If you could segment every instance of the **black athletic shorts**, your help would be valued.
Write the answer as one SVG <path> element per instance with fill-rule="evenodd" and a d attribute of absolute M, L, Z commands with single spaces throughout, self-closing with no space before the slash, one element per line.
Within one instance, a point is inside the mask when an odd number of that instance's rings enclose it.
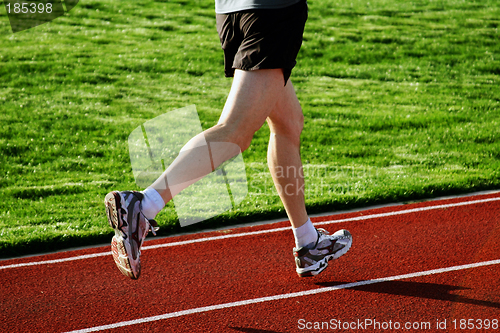
<path fill-rule="evenodd" d="M 235 69 L 247 70 L 268 69 L 282 68 L 286 86 L 286 84 L 296 63 L 296 58 L 301 46 L 305 23 L 308 16 L 308 9 L 306 0 L 302 0 L 296 4 L 280 9 L 266 9 L 248 10 L 225 14 L 216 14 L 217 29 L 224 53 L 225 77 L 233 77 Z"/>

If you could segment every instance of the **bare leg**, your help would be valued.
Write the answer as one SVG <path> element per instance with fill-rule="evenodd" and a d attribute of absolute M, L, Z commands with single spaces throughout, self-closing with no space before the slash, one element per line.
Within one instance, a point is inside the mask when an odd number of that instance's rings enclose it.
<path fill-rule="evenodd" d="M 165 203 L 170 201 L 180 191 L 208 174 L 225 161 L 235 156 L 240 152 L 247 149 L 255 132 L 260 128 L 275 106 L 280 96 L 284 94 L 283 78 L 281 69 L 267 69 L 269 70 L 246 71 L 236 70 L 230 93 L 227 100 L 218 124 L 196 136 L 186 144 L 181 153 L 160 177 L 151 185 L 161 196 Z M 212 149 L 217 146 L 210 143 L 222 143 L 234 143 L 235 149 Z"/>
<path fill-rule="evenodd" d="M 303 225 L 307 222 L 308 218 L 305 206 L 304 193 L 304 182 L 300 152 L 300 136 L 303 126 L 303 113 L 291 82 L 289 81 L 285 88 L 285 91 L 274 108 L 267 120 L 271 131 L 268 152 L 268 164 L 274 182 L 289 218 L 293 227 L 297 228 Z"/>

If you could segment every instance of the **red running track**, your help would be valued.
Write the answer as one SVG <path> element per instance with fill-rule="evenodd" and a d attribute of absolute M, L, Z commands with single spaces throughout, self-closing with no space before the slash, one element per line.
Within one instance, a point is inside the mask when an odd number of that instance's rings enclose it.
<path fill-rule="evenodd" d="M 500 192 L 488 194 L 386 207 L 314 218 L 313 223 L 332 231 L 344 228 L 350 230 L 354 239 L 352 248 L 346 255 L 335 261 L 318 277 L 300 278 L 296 275 L 292 253 L 293 236 L 287 222 L 159 239 L 149 238 L 142 252 L 143 272 L 140 280 L 134 281 L 121 275 L 112 260 L 109 246 L 5 261 L 0 261 L 0 332 L 257 332 L 402 331 L 407 327 L 412 331 L 458 331 L 477 331 L 488 326 L 490 331 L 500 331 Z"/>

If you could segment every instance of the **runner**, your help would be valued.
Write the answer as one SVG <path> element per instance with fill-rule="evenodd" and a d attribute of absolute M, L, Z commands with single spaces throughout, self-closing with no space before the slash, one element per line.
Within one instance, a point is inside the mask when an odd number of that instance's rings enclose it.
<path fill-rule="evenodd" d="M 329 260 L 338 258 L 348 251 L 352 243 L 352 235 L 346 230 L 340 230 L 331 235 L 327 231 L 313 227 L 306 211 L 304 195 L 304 183 L 300 153 L 300 140 L 304 119 L 301 107 L 290 79 L 302 41 L 303 32 L 308 13 L 307 2 L 303 0 L 216 0 L 216 22 L 225 60 L 225 76 L 234 78 L 230 92 L 217 125 L 192 138 L 169 167 L 152 185 L 142 192 L 128 191 L 114 191 L 106 195 L 105 204 L 109 223 L 116 230 L 111 245 L 114 260 L 122 273 L 135 280 L 140 276 L 140 248 L 149 231 L 155 233 L 157 226 L 154 218 L 172 198 L 182 190 L 213 171 L 224 162 L 237 155 L 248 148 L 255 132 L 267 121 L 271 132 L 268 151 L 268 165 L 274 182 L 291 223 L 296 245 L 294 252 L 297 274 L 302 277 L 317 275 L 327 267 Z M 216 143 L 231 143 L 230 148 Z"/>

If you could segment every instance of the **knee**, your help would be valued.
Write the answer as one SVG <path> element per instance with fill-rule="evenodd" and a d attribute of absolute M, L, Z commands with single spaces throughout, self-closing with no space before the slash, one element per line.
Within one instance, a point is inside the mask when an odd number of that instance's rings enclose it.
<path fill-rule="evenodd" d="M 297 117 L 290 126 L 288 130 L 290 134 L 290 139 L 300 145 L 300 137 L 304 127 L 304 117 L 302 113 L 299 114 L 301 115 Z"/>
<path fill-rule="evenodd" d="M 238 141 L 238 143 L 237 143 L 240 148 L 241 152 L 245 151 L 246 150 L 250 147 L 254 132 L 252 135 L 248 135 L 242 136 L 241 137 Z"/>
<path fill-rule="evenodd" d="M 304 116 L 301 112 L 297 119 L 295 121 L 295 127 L 293 130 L 295 135 L 300 137 L 304 127 Z"/>
<path fill-rule="evenodd" d="M 291 120 L 290 123 L 286 129 L 287 136 L 288 136 L 291 141 L 296 142 L 300 145 L 300 137 L 303 130 L 304 124 L 304 117 L 301 113 L 300 116 L 297 116 L 296 119 Z"/>
<path fill-rule="evenodd" d="M 273 119 L 269 119 L 268 122 L 271 132 L 271 134 L 283 136 L 287 137 L 291 141 L 300 143 L 300 137 L 304 127 L 304 117 L 302 113 L 297 112 L 295 113 L 288 116 L 290 117 L 283 117 L 279 120 Z"/>
<path fill-rule="evenodd" d="M 248 149 L 250 145 L 253 138 L 254 133 L 256 132 L 251 129 L 243 127 L 245 126 L 240 126 L 240 127 L 223 123 L 216 125 L 225 133 L 224 138 L 225 136 L 225 142 L 229 142 L 235 144 L 239 147 L 240 151 L 242 152 Z"/>

